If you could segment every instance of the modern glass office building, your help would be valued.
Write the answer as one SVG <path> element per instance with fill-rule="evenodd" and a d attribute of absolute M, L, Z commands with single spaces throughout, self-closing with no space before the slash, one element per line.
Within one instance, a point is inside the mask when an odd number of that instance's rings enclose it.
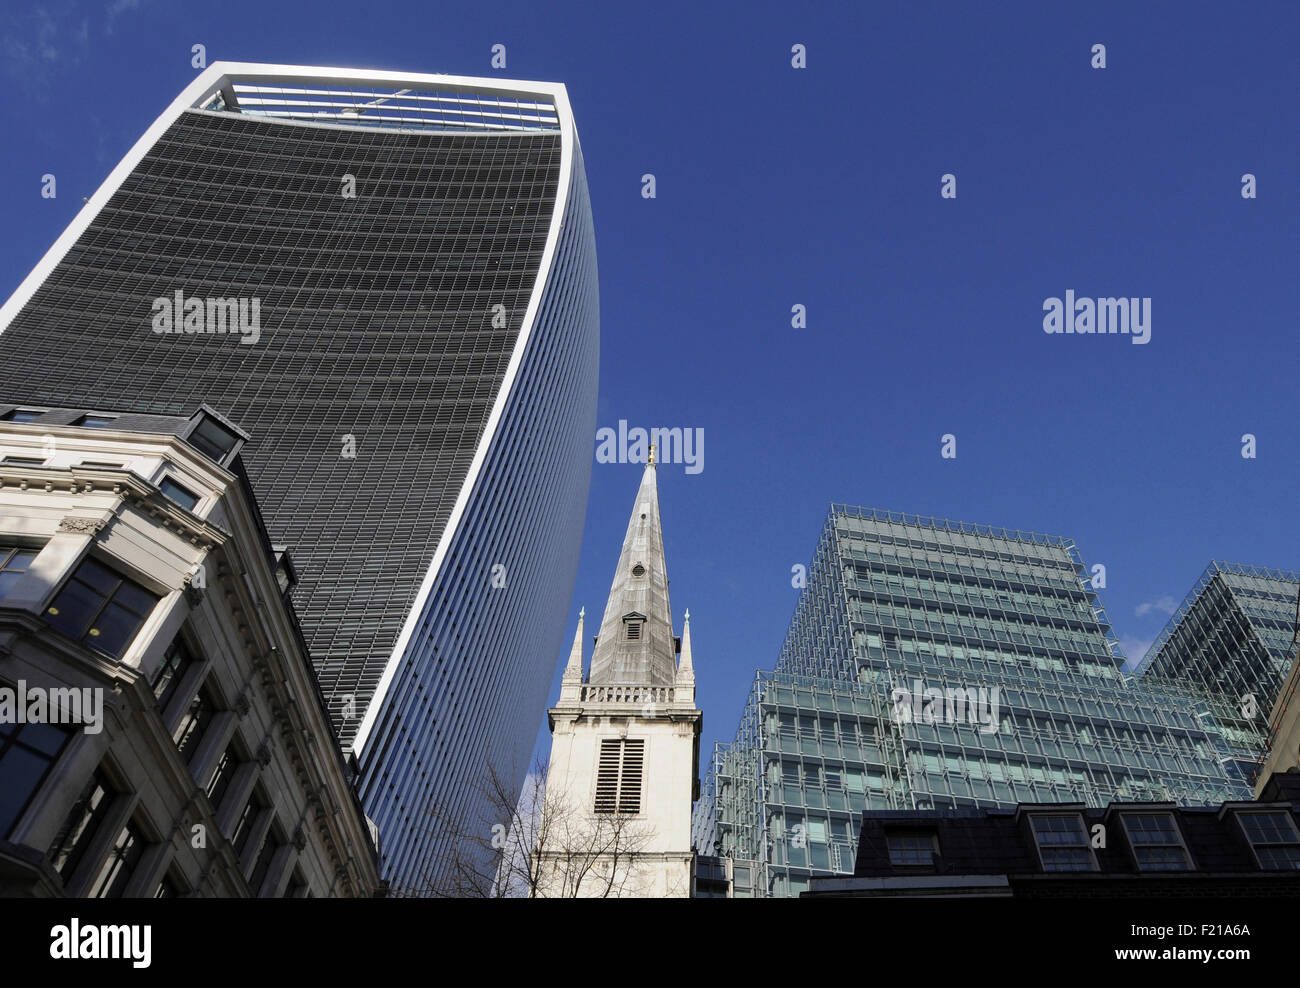
<path fill-rule="evenodd" d="M 733 857 L 735 896 L 799 895 L 811 876 L 852 872 L 863 810 L 1014 806 L 1023 802 L 1084 802 L 1095 806 L 1122 799 L 1203 803 L 1250 797 L 1250 789 L 1224 765 L 1225 739 L 1200 695 L 1173 682 L 1150 688 L 1124 672 L 1124 660 L 1076 547 L 1067 539 L 834 504 L 828 516 L 775 671 L 757 675 L 733 743 L 717 745 L 694 823 L 696 851 Z"/>
<path fill-rule="evenodd" d="M 1297 595 L 1300 590 L 1300 573 L 1212 560 L 1138 666 L 1139 675 L 1150 685 L 1174 684 L 1193 688 L 1212 705 L 1229 747 L 1235 772 L 1253 787 L 1270 750 L 1269 717 L 1290 669 L 1298 614 Z"/>
<path fill-rule="evenodd" d="M 379 829 L 387 877 L 400 889 L 417 889 L 430 860 L 429 805 L 455 813 L 489 756 L 522 775 L 558 657 L 576 568 L 590 473 L 598 368 L 598 289 L 592 217 L 577 131 L 563 85 L 359 70 L 217 62 L 199 75 L 134 146 L 0 312 L 0 398 L 35 406 L 64 404 L 174 415 L 204 401 L 252 433 L 244 456 L 274 541 L 288 545 L 300 579 L 295 600 L 340 739 L 361 755 L 364 803 Z"/>

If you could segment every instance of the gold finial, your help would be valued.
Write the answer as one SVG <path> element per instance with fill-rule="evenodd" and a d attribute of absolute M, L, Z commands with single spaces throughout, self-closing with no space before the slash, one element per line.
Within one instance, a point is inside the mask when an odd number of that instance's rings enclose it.
<path fill-rule="evenodd" d="M 656 444 L 652 442 L 649 449 L 648 465 L 654 466 L 656 460 Z"/>

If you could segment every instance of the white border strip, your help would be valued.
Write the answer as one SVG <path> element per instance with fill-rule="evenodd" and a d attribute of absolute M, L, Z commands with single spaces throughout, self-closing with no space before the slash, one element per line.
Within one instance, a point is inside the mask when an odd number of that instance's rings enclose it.
<path fill-rule="evenodd" d="M 432 590 L 450 544 L 458 529 L 469 498 L 477 482 L 488 451 L 494 442 L 503 412 L 515 384 L 522 358 L 532 334 L 543 293 L 549 281 L 568 200 L 575 154 L 576 133 L 565 86 L 553 83 L 548 90 L 553 97 L 560 124 L 562 157 L 555 206 L 538 272 L 515 347 L 478 447 L 429 566 L 353 742 L 353 751 L 360 757 L 378 718 L 379 711 Z"/>

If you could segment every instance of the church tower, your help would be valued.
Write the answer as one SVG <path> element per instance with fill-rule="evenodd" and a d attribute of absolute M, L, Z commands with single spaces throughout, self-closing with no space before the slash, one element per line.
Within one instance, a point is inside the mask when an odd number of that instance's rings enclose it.
<path fill-rule="evenodd" d="M 587 676 L 583 676 L 583 616 L 581 612 L 570 658 L 563 674 L 559 703 L 548 711 L 552 742 L 544 808 L 538 828 L 535 862 L 541 894 L 550 896 L 689 897 L 692 871 L 691 806 L 699 794 L 698 766 L 702 713 L 696 708 L 688 610 L 680 639 L 673 632 L 656 481 L 655 450 L 652 446 L 630 519 Z"/>

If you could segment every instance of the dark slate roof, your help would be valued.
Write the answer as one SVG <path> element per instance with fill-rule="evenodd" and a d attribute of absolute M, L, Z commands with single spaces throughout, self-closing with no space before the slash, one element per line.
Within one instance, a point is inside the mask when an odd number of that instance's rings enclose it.
<path fill-rule="evenodd" d="M 126 431 L 178 435 L 189 422 L 189 417 L 146 414 L 97 409 L 48 408 L 44 406 L 29 404 L 0 404 L 0 419 L 17 410 L 42 411 L 42 415 L 28 422 L 11 424 L 54 425 L 74 425 L 86 414 L 110 416 L 114 418 L 114 428 Z"/>
<path fill-rule="evenodd" d="M 14 404 L 0 400 L 0 425 L 45 427 L 54 426 L 76 426 L 85 415 L 105 416 L 112 419 L 111 429 L 119 431 L 177 436 L 184 439 L 189 436 L 200 416 L 206 415 L 230 431 L 241 443 L 250 439 L 247 432 L 208 405 L 201 405 L 193 414 L 186 416 L 153 414 L 110 408 L 78 408 L 52 407 L 34 403 Z M 5 417 L 17 410 L 38 411 L 43 414 L 26 422 L 15 422 Z"/>
<path fill-rule="evenodd" d="M 915 873 L 914 869 L 897 869 L 890 863 L 886 835 L 891 831 L 921 830 L 938 832 L 941 859 L 940 872 L 948 874 L 1007 874 L 1038 871 L 1032 847 L 1022 836 L 1013 811 L 966 809 L 931 811 L 878 811 L 865 813 L 854 872 L 855 877 L 878 877 Z"/>
<path fill-rule="evenodd" d="M 1283 808 L 1296 815 L 1289 798 L 1277 801 L 1272 798 L 1258 803 L 1224 804 L 1228 807 L 1179 807 L 1166 804 L 1122 803 L 1107 808 L 1083 807 L 1073 804 L 1025 804 L 1018 810 L 877 811 L 864 813 L 854 877 L 884 877 L 922 873 L 917 869 L 897 868 L 890 862 L 886 837 L 892 831 L 923 831 L 937 834 L 940 852 L 936 873 L 954 875 L 1012 875 L 1041 874 L 1026 814 L 1037 811 L 1081 812 L 1089 832 L 1096 823 L 1107 824 L 1107 846 L 1094 849 L 1101 873 L 1117 875 L 1150 875 L 1139 872 L 1130 853 L 1126 836 L 1115 813 L 1127 810 L 1166 810 L 1176 815 L 1195 870 L 1209 872 L 1259 872 L 1249 846 L 1231 811 L 1232 806 Z M 1300 774 L 1296 774 L 1288 791 L 1300 796 Z"/>

